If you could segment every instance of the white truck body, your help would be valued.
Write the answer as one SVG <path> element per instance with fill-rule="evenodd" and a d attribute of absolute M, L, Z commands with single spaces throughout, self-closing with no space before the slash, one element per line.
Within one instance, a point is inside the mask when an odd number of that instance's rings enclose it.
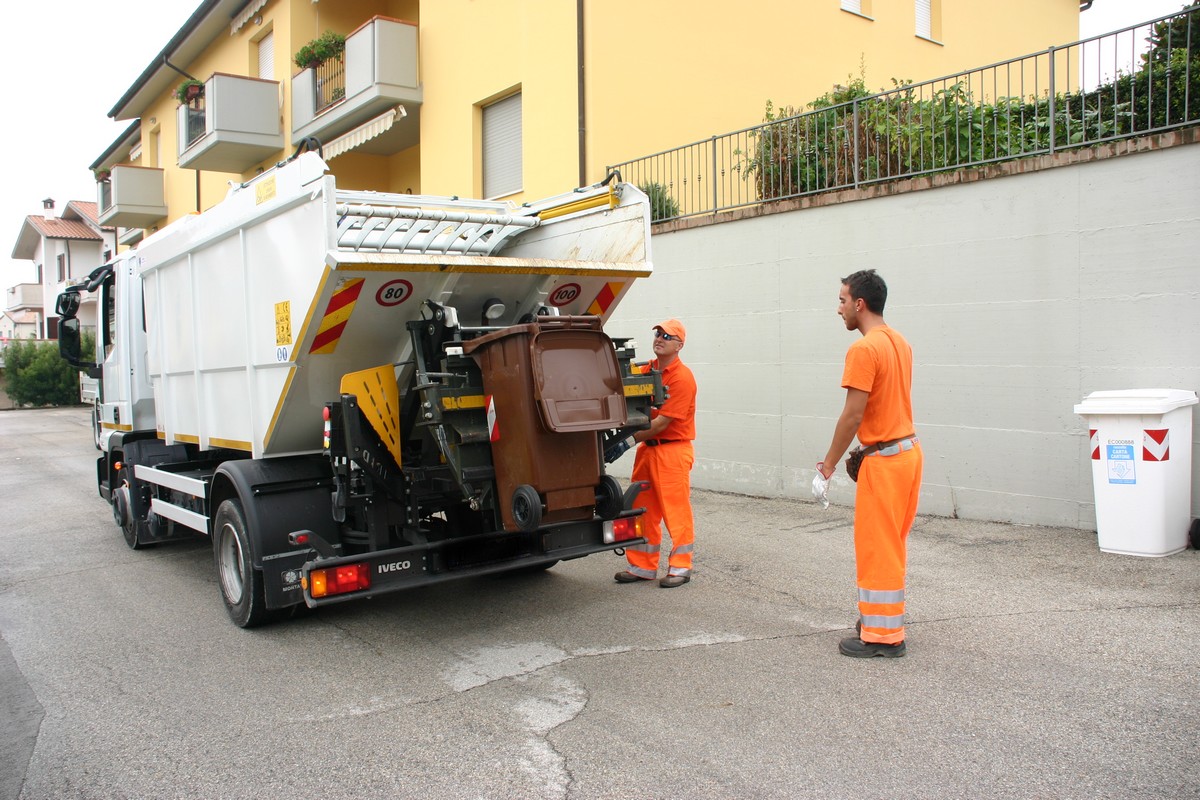
<path fill-rule="evenodd" d="M 464 325 L 493 296 L 505 303 L 506 313 L 488 324 L 506 324 L 546 306 L 568 315 L 596 313 L 604 320 L 635 279 L 651 274 L 645 195 L 626 185 L 610 209 L 607 188 L 586 195 L 570 194 L 521 209 L 507 204 L 338 191 L 317 154 L 305 153 L 293 164 L 231 191 L 228 199 L 204 214 L 186 217 L 149 237 L 138 250 L 138 270 L 145 284 L 150 377 L 154 388 L 157 430 L 168 444 L 180 442 L 245 450 L 257 458 L 321 450 L 321 409 L 345 373 L 410 359 L 408 338 L 396 334 L 421 314 L 423 298 L 456 308 Z M 606 200 L 600 205 L 541 223 L 538 211 L 590 197 Z"/>

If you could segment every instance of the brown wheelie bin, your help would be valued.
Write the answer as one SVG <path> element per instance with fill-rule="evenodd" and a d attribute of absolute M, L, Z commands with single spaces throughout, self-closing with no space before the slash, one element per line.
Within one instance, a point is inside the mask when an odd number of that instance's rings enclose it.
<path fill-rule="evenodd" d="M 476 360 L 494 417 L 489 416 L 498 499 L 505 530 L 532 531 L 544 524 L 591 519 L 602 474 L 599 432 L 625 426 L 627 417 L 623 386 L 613 344 L 601 328 L 601 319 L 593 316 L 542 317 L 536 322 L 503 328 L 463 343 L 464 352 Z"/>

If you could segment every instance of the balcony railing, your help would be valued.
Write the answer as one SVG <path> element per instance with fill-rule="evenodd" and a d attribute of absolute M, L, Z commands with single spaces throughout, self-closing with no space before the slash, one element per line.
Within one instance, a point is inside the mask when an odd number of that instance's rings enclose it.
<path fill-rule="evenodd" d="M 262 161 L 279 155 L 284 146 L 280 115 L 278 82 L 216 72 L 205 82 L 203 96 L 178 107 L 179 165 L 186 168 L 236 173 L 247 172 Z"/>
<path fill-rule="evenodd" d="M 331 59 L 319 67 L 303 69 L 292 78 L 292 141 L 315 137 L 326 144 L 360 126 L 373 121 L 403 104 L 406 112 L 392 116 L 395 125 L 376 125 L 374 151 L 391 153 L 416 144 L 422 94 L 419 77 L 418 30 L 413 23 L 376 16 L 347 36 L 344 53 L 340 59 Z"/>
<path fill-rule="evenodd" d="M 103 225 L 143 228 L 166 216 L 163 170 L 159 169 L 129 165 L 117 165 L 112 167 L 108 181 L 98 183 L 97 195 L 99 222 Z"/>
<path fill-rule="evenodd" d="M 206 133 L 206 118 L 204 102 L 202 95 L 191 102 L 180 106 L 184 122 L 182 129 L 184 133 L 185 150 L 190 147 Z"/>
<path fill-rule="evenodd" d="M 803 113 L 769 107 L 767 123 L 608 167 L 649 193 L 654 221 L 724 211 L 765 202 L 1083 147 L 1200 123 L 1200 6 L 1187 11 L 1060 47 L 938 79 L 868 95 L 861 84 L 838 88 Z M 1137 52 L 1141 41 L 1151 44 L 1147 53 Z"/>
<path fill-rule="evenodd" d="M 340 56 L 329 60 L 314 69 L 315 89 L 315 109 L 318 114 L 334 103 L 345 98 L 346 91 L 345 80 L 345 67 L 344 58 Z"/>

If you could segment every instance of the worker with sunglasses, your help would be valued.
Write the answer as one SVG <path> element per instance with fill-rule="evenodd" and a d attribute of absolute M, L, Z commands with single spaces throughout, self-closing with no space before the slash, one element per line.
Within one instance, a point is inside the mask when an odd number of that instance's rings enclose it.
<path fill-rule="evenodd" d="M 692 372 L 679 357 L 687 335 L 684 326 L 678 319 L 669 319 L 655 327 L 654 358 L 649 367 L 660 371 L 668 397 L 662 406 L 652 410 L 650 428 L 638 432 L 631 438 L 638 443 L 631 479 L 635 481 L 647 481 L 650 487 L 638 496 L 638 502 L 647 509 L 641 520 L 646 544 L 626 548 L 628 569 L 614 575 L 617 582 L 630 584 L 657 578 L 662 537 L 662 523 L 666 525 L 671 541 L 667 575 L 658 582 L 663 589 L 676 587 L 691 581 L 694 537 L 693 515 L 690 500 L 690 474 L 694 460 L 696 382 Z"/>

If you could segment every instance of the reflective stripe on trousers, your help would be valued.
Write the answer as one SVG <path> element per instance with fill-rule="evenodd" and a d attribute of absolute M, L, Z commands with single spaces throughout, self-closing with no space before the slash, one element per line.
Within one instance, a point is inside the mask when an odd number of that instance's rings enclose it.
<path fill-rule="evenodd" d="M 862 627 L 860 637 L 865 642 L 896 644 L 904 639 L 906 552 L 907 537 L 917 512 L 924 455 L 919 446 L 892 455 L 863 460 L 856 491 L 855 514 L 855 547 L 859 614 Z"/>
<path fill-rule="evenodd" d="M 662 526 L 664 522 L 672 543 L 668 564 L 668 575 L 691 576 L 694 539 L 694 526 L 690 498 L 690 473 L 694 459 L 692 442 L 680 441 L 650 447 L 642 445 L 637 448 L 631 481 L 646 480 L 651 487 L 637 496 L 636 504 L 647 508 L 642 520 L 642 532 L 648 543 L 644 546 L 625 548 L 630 572 L 644 578 L 654 578 L 657 574 L 662 536 Z"/>

